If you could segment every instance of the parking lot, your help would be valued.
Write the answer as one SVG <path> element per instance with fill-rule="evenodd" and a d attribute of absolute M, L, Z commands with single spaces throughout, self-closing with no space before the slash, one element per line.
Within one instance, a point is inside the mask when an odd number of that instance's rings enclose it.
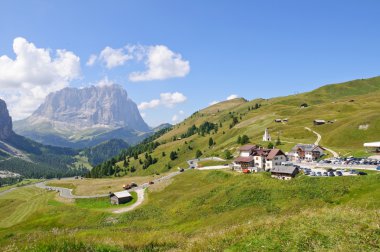
<path fill-rule="evenodd" d="M 360 158 L 349 157 L 345 158 L 333 158 L 319 161 L 318 163 L 323 164 L 345 165 L 380 165 L 380 160 L 367 158 Z"/>
<path fill-rule="evenodd" d="M 305 175 L 313 177 L 326 177 L 345 176 L 352 176 L 363 175 L 367 175 L 367 173 L 353 169 L 335 169 L 327 168 L 329 169 L 323 168 L 312 168 L 300 167 L 300 170 L 304 172 Z"/>

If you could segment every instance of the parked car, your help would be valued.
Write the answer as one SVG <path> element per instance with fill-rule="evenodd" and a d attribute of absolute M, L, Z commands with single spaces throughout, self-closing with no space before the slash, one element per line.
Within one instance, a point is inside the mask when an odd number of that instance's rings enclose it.
<path fill-rule="evenodd" d="M 317 176 L 322 176 L 322 172 L 317 172 Z"/>
<path fill-rule="evenodd" d="M 184 172 L 184 169 L 182 168 L 181 167 L 180 172 Z"/>
<path fill-rule="evenodd" d="M 356 174 L 358 175 L 367 175 L 367 173 L 361 171 Z"/>
<path fill-rule="evenodd" d="M 328 176 L 328 173 L 327 172 L 323 172 L 323 176 Z"/>
<path fill-rule="evenodd" d="M 357 174 L 357 171 L 355 170 L 350 170 L 350 174 Z"/>
<path fill-rule="evenodd" d="M 335 176 L 333 172 L 329 172 L 328 175 L 330 177 L 334 177 Z"/>
<path fill-rule="evenodd" d="M 149 182 L 150 186 L 151 185 L 155 183 L 152 181 Z"/>
<path fill-rule="evenodd" d="M 310 175 L 311 176 L 316 176 L 316 173 L 315 172 L 311 172 Z"/>
<path fill-rule="evenodd" d="M 337 171 L 336 174 L 338 176 L 343 176 L 342 172 L 341 171 Z"/>
<path fill-rule="evenodd" d="M 380 166 L 379 166 L 375 169 L 379 171 L 380 170 Z"/>

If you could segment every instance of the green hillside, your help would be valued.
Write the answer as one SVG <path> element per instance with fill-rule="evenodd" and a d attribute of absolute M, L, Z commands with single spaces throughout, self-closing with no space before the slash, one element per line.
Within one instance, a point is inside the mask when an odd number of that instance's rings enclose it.
<path fill-rule="evenodd" d="M 265 128 L 269 129 L 274 144 L 279 136 L 281 143 L 280 148 L 287 152 L 297 143 L 315 143 L 317 136 L 304 128 L 308 127 L 322 135 L 321 145 L 334 150 L 341 155 L 350 155 L 363 156 L 368 155 L 363 148 L 363 142 L 380 141 L 380 119 L 379 115 L 380 107 L 380 77 L 368 79 L 351 81 L 347 83 L 328 85 L 306 93 L 269 99 L 257 99 L 250 101 L 238 99 L 222 102 L 204 109 L 197 112 L 154 141 L 159 146 L 146 152 L 138 153 L 138 159 L 134 159 L 131 155 L 118 157 L 121 174 L 141 175 L 167 171 L 171 168 L 179 166 L 186 167 L 186 161 L 195 157 L 197 149 L 201 151 L 204 156 L 216 156 L 223 157 L 226 149 L 237 156 L 236 150 L 240 145 L 236 143 L 238 136 L 247 135 L 251 143 L 260 144 L 267 147 L 268 143 L 262 142 L 262 138 Z M 197 130 L 190 130 L 193 125 L 198 129 L 207 122 L 217 125 L 217 129 L 201 135 Z M 148 153 L 152 159 L 156 158 L 157 162 L 144 169 L 143 165 Z M 332 122 L 318 127 L 313 125 L 314 119 L 321 119 Z M 288 119 L 288 123 L 277 123 L 273 121 L 277 119 Z M 176 152 L 178 158 L 171 160 L 169 153 Z M 124 158 L 128 159 L 128 167 L 123 166 Z M 216 144 L 209 147 L 210 137 Z M 359 125 L 364 125 L 368 128 L 364 130 L 359 129 Z M 301 108 L 301 104 L 307 104 L 307 107 Z"/>
<path fill-rule="evenodd" d="M 379 251 L 379 206 L 380 189 L 378 185 L 380 174 L 372 174 L 365 176 L 322 178 L 307 177 L 302 175 L 291 181 L 283 181 L 272 179 L 265 173 L 248 175 L 219 171 L 198 171 L 190 170 L 178 176 L 165 188 L 148 192 L 146 204 L 134 211 L 120 215 L 113 215 L 94 203 L 91 207 L 83 207 L 78 203 L 62 201 L 55 197 L 55 193 L 32 188 L 20 189 L 0 197 L 0 246 L 7 251 L 224 251 Z M 10 208 L 14 210 L 9 214 Z"/>

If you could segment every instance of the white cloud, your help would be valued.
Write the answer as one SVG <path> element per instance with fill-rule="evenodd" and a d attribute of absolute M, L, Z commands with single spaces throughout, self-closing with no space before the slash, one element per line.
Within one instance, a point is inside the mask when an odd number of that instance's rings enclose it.
<path fill-rule="evenodd" d="M 161 101 L 157 99 L 153 99 L 155 100 L 152 100 L 148 102 L 143 102 L 138 105 L 138 108 L 140 111 L 152 108 L 154 108 L 160 105 L 161 103 Z"/>
<path fill-rule="evenodd" d="M 161 104 L 162 104 L 168 107 L 172 107 L 176 104 L 185 102 L 187 99 L 188 98 L 181 93 L 177 92 L 174 93 L 162 93 L 160 94 L 160 98 Z"/>
<path fill-rule="evenodd" d="M 172 51 L 167 47 L 163 45 L 157 45 L 148 47 L 147 52 L 147 59 L 145 63 L 147 70 L 143 72 L 133 72 L 129 75 L 129 79 L 134 82 L 143 81 L 159 80 L 163 80 L 176 77 L 183 77 L 187 75 L 190 71 L 190 66 L 189 61 L 183 60 L 181 55 Z"/>
<path fill-rule="evenodd" d="M 220 102 L 218 101 L 214 101 L 208 104 L 211 106 L 214 105 Z"/>
<path fill-rule="evenodd" d="M 176 115 L 173 115 L 172 120 L 173 122 L 177 122 L 179 118 L 178 119 L 178 115 L 174 114 Z"/>
<path fill-rule="evenodd" d="M 179 112 L 180 115 L 183 115 L 184 113 L 183 109 L 182 111 L 181 109 Z"/>
<path fill-rule="evenodd" d="M 143 102 L 138 105 L 138 107 L 140 111 L 148 109 L 157 107 L 161 105 L 171 108 L 175 106 L 174 105 L 185 102 L 187 99 L 187 97 L 181 93 L 177 92 L 173 92 L 175 93 L 161 93 L 160 95 L 160 99 L 154 99 L 148 102 Z"/>
<path fill-rule="evenodd" d="M 229 96 L 225 99 L 227 100 L 231 100 L 234 99 L 239 98 L 239 96 L 235 94 L 233 94 Z"/>
<path fill-rule="evenodd" d="M 114 49 L 108 46 L 102 50 L 99 56 L 99 59 L 104 62 L 107 68 L 110 69 L 119 66 L 123 65 L 126 61 L 130 60 L 134 57 L 125 52 L 123 48 L 118 49 Z"/>
<path fill-rule="evenodd" d="M 67 86 L 71 80 L 78 78 L 81 72 L 80 65 L 80 58 L 72 52 L 64 50 L 56 50 L 54 55 L 50 49 L 38 48 L 33 44 L 23 38 L 19 37 L 14 39 L 13 44 L 13 50 L 16 56 L 14 60 L 5 55 L 0 56 L 0 95 L 8 103 L 10 112 L 14 119 L 19 119 L 27 116 L 37 108 L 42 102 L 48 93 L 62 89 Z"/>
<path fill-rule="evenodd" d="M 189 61 L 184 60 L 181 55 L 170 50 L 167 46 L 163 45 L 144 46 L 142 45 L 127 45 L 123 47 L 116 49 L 107 46 L 100 52 L 99 56 L 95 55 L 91 55 L 87 62 L 87 66 L 92 66 L 97 61 L 104 63 L 108 69 L 124 65 L 128 61 L 132 61 L 139 62 L 143 61 L 146 67 L 146 71 L 136 71 L 129 74 L 129 80 L 135 82 L 157 80 L 163 80 L 171 78 L 182 77 L 186 76 L 190 71 L 190 66 Z"/>
<path fill-rule="evenodd" d="M 86 63 L 87 66 L 93 66 L 95 63 L 97 59 L 97 56 L 94 54 L 90 55 L 90 56 L 87 62 Z"/>
<path fill-rule="evenodd" d="M 113 86 L 111 85 L 115 84 L 115 82 L 111 80 L 109 80 L 107 76 L 105 77 L 96 83 L 96 86 L 102 87 L 109 86 Z"/>

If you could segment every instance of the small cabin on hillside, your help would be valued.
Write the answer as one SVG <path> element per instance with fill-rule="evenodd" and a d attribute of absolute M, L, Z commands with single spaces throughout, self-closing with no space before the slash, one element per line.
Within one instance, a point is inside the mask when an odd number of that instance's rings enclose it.
<path fill-rule="evenodd" d="M 112 205 L 116 205 L 123 204 L 127 203 L 132 200 L 133 197 L 132 196 L 128 191 L 124 191 L 120 192 L 110 193 L 110 200 Z"/>
<path fill-rule="evenodd" d="M 321 125 L 326 124 L 326 121 L 324 120 L 317 119 L 313 121 L 314 125 Z"/>

